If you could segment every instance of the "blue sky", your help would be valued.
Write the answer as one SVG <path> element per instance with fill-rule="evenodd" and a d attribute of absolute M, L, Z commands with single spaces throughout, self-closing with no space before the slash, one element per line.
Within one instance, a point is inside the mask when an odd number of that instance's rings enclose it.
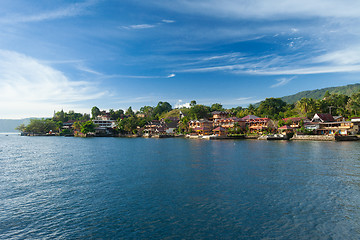
<path fill-rule="evenodd" d="M 188 0 L 154 0 L 150 1 L 128 0 L 91 0 L 73 1 L 57 0 L 51 1 L 1 0 L 0 8 L 0 118 L 15 118 L 51 116 L 54 110 L 74 110 L 80 112 L 90 112 L 91 107 L 95 105 L 102 109 L 127 109 L 130 105 L 134 110 L 146 105 L 154 106 L 160 101 L 168 101 L 173 107 L 182 105 L 194 100 L 201 104 L 222 103 L 225 107 L 246 106 L 269 97 L 280 97 L 301 91 L 333 86 L 340 86 L 359 82 L 360 56 L 360 2 L 347 0 L 338 1 L 332 0 L 303 1 L 281 0 L 205 0 L 192 1 Z"/>

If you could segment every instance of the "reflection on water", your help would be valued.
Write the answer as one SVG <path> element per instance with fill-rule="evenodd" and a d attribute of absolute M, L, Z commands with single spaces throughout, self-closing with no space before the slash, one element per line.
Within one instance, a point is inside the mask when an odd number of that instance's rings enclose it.
<path fill-rule="evenodd" d="M 243 238 L 288 239 L 358 239 L 360 235 L 360 163 L 359 142 L 278 142 L 246 140 L 230 141 L 205 141 L 181 139 L 138 139 L 96 138 L 90 139 L 51 137 L 25 137 L 0 135 L 0 239 L 77 238 L 174 239 L 239 239 Z"/>

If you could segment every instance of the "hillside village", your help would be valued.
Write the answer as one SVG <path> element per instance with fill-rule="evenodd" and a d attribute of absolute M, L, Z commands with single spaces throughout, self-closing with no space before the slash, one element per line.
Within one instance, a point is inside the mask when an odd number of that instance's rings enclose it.
<path fill-rule="evenodd" d="M 72 110 L 67 113 L 63 111 L 55 112 L 52 119 L 31 120 L 30 124 L 26 126 L 22 125 L 17 128 L 25 135 L 56 135 L 86 137 L 92 136 L 103 137 L 109 136 L 116 137 L 174 137 L 183 136 L 191 138 L 216 139 L 237 138 L 262 138 L 266 136 L 273 139 L 288 139 L 293 136 L 309 135 L 332 136 L 344 136 L 355 135 L 359 133 L 360 115 L 360 92 L 349 96 L 338 94 L 331 94 L 327 92 L 322 99 L 318 100 L 304 98 L 293 104 L 288 104 L 278 98 L 268 98 L 261 102 L 257 108 L 250 104 L 248 108 L 239 108 L 225 109 L 221 104 L 217 103 L 207 106 L 192 101 L 190 108 L 173 108 L 168 102 L 159 102 L 157 107 L 145 106 L 135 113 L 130 106 L 125 113 L 122 109 L 105 111 L 93 106 L 91 115 L 76 113 Z"/>

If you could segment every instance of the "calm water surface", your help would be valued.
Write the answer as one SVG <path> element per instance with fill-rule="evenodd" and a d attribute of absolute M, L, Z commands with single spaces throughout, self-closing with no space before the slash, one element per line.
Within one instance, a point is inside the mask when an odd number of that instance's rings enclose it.
<path fill-rule="evenodd" d="M 0 135 L 0 239 L 212 239 L 360 239 L 360 142 L 278 142 L 250 140 L 226 141 L 203 141 L 183 139 L 148 139 L 96 138 L 90 139 L 55 137 L 26 137 Z"/>

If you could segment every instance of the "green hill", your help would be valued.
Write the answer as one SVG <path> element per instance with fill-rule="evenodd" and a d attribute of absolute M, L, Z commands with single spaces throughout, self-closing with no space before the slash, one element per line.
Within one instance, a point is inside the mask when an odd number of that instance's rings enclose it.
<path fill-rule="evenodd" d="M 335 93 L 338 94 L 342 94 L 350 96 L 354 93 L 359 92 L 360 90 L 360 84 L 352 84 L 350 85 L 343 86 L 337 87 L 332 87 L 326 88 L 307 91 L 303 91 L 296 94 L 282 97 L 281 99 L 286 102 L 290 104 L 294 103 L 303 98 L 308 98 L 319 99 L 323 98 L 324 95 L 327 90 L 331 94 Z"/>

